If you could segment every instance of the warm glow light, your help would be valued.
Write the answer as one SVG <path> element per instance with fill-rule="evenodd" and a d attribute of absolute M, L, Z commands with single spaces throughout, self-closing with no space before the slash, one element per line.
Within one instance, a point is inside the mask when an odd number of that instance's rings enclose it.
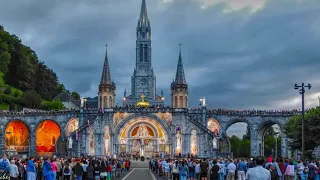
<path fill-rule="evenodd" d="M 6 149 L 14 147 L 13 150 L 14 148 L 17 152 L 21 152 L 28 148 L 29 144 L 29 132 L 27 127 L 23 122 L 16 120 L 17 121 L 13 121 L 8 124 L 5 130 L 5 143 Z"/>
<path fill-rule="evenodd" d="M 123 97 L 123 101 L 126 101 L 126 99 L 127 98 Z"/>
<path fill-rule="evenodd" d="M 54 121 L 50 120 L 46 120 L 42 122 L 41 122 L 38 127 L 36 131 L 36 151 L 39 152 L 55 152 L 56 150 L 56 142 L 60 135 L 60 129 L 59 127 Z"/>
<path fill-rule="evenodd" d="M 164 99 L 166 98 L 162 97 L 162 101 L 164 101 Z"/>

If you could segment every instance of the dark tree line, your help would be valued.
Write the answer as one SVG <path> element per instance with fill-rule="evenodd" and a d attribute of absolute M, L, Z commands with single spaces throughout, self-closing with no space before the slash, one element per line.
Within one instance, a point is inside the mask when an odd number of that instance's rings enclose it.
<path fill-rule="evenodd" d="M 64 85 L 59 83 L 56 73 L 43 62 L 39 61 L 36 53 L 29 47 L 24 45 L 19 38 L 15 35 L 5 31 L 2 25 L 0 28 L 0 83 L 0 104 L 7 104 L 10 106 L 20 107 L 41 108 L 42 100 L 51 101 L 60 91 L 65 90 Z"/>

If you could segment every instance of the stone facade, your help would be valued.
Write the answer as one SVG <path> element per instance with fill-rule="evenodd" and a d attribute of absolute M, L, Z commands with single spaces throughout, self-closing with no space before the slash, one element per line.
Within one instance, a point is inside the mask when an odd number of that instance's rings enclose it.
<path fill-rule="evenodd" d="M 233 124 L 239 122 L 246 122 L 250 128 L 251 142 L 251 156 L 263 155 L 263 135 L 267 128 L 275 124 L 279 125 L 281 129 L 290 116 L 296 115 L 298 112 L 240 112 L 211 110 L 204 107 L 201 109 L 154 108 L 122 108 L 104 109 L 103 113 L 96 110 L 91 110 L 83 109 L 80 111 L 39 112 L 26 113 L 1 113 L 0 118 L 0 129 L 1 127 L 0 142 L 1 152 L 5 153 L 5 140 L 6 128 L 10 122 L 19 121 L 26 125 L 29 131 L 29 155 L 36 155 L 36 133 L 39 124 L 45 120 L 51 120 L 57 123 L 60 129 L 61 138 L 57 139 L 56 146 L 62 141 L 66 141 L 68 137 L 67 133 L 69 121 L 74 118 L 78 119 L 79 127 L 84 127 L 81 132 L 79 141 L 74 140 L 73 146 L 70 152 L 75 155 L 85 154 L 104 155 L 119 154 L 122 152 L 132 153 L 133 146 L 130 134 L 124 137 L 125 141 L 121 142 L 121 133 L 126 128 L 133 128 L 138 124 L 145 124 L 155 131 L 155 135 L 158 131 L 157 128 L 161 130 L 165 138 L 164 142 L 160 143 L 157 139 L 153 139 L 153 152 L 161 152 L 161 147 L 165 147 L 164 152 L 168 152 L 173 157 L 177 151 L 177 128 L 181 127 L 181 154 L 184 155 L 191 153 L 191 131 L 195 130 L 197 134 L 197 150 L 196 155 L 203 157 L 213 156 L 214 155 L 219 156 L 230 152 L 230 145 L 226 137 L 226 130 Z M 209 120 L 213 119 L 218 122 L 220 135 L 222 137 L 220 143 L 225 141 L 228 145 L 227 149 L 212 149 L 212 142 L 209 135 L 201 130 L 190 121 L 191 117 L 207 126 Z M 281 134 L 282 138 L 281 147 L 281 156 L 287 156 L 287 141 L 285 134 Z M 94 148 L 90 150 L 90 144 L 90 139 L 93 139 Z M 86 124 L 86 119 L 90 119 L 90 128 Z M 57 150 L 54 153 L 60 154 L 67 153 Z M 105 141 L 106 133 L 111 140 Z M 105 148 L 108 142 L 108 153 Z M 109 128 L 108 132 L 105 131 L 105 127 Z M 131 121 L 138 122 L 135 124 Z"/>

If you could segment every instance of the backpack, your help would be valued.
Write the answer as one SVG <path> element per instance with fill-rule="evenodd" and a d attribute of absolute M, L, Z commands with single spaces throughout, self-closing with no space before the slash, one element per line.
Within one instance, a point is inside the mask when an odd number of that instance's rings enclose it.
<path fill-rule="evenodd" d="M 69 167 L 65 167 L 64 170 L 64 174 L 69 174 L 70 170 Z"/>
<path fill-rule="evenodd" d="M 306 166 L 303 171 L 304 174 L 308 174 L 309 172 L 309 170 Z"/>

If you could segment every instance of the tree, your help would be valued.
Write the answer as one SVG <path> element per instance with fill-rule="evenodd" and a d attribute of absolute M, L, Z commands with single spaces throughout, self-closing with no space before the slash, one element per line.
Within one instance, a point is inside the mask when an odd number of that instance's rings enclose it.
<path fill-rule="evenodd" d="M 1 71 L 0 73 L 0 91 L 1 93 L 1 89 L 4 88 L 5 84 L 4 78 L 3 80 L 4 75 Z"/>
<path fill-rule="evenodd" d="M 34 109 L 39 109 L 41 108 L 42 100 L 40 96 L 41 95 L 38 95 L 36 91 L 32 90 L 24 92 L 21 98 L 21 104 L 25 106 L 23 107 L 26 107 Z"/>
<path fill-rule="evenodd" d="M 65 107 L 61 101 L 59 100 L 55 100 L 51 101 L 44 101 L 42 104 L 42 109 L 47 110 L 61 110 L 65 109 Z"/>
<path fill-rule="evenodd" d="M 79 93 L 75 92 L 72 92 L 71 94 L 73 98 L 77 99 L 75 100 L 80 100 L 80 96 Z"/>
<path fill-rule="evenodd" d="M 314 108 L 305 113 L 305 119 L 305 150 L 311 152 L 320 142 L 320 133 L 319 135 L 320 127 L 320 108 Z M 301 149 L 301 138 L 302 132 L 301 130 L 302 126 L 301 115 L 297 115 L 289 119 L 289 121 L 285 124 L 284 129 L 284 131 L 287 136 L 290 140 L 288 143 L 291 148 L 294 149 Z"/>

